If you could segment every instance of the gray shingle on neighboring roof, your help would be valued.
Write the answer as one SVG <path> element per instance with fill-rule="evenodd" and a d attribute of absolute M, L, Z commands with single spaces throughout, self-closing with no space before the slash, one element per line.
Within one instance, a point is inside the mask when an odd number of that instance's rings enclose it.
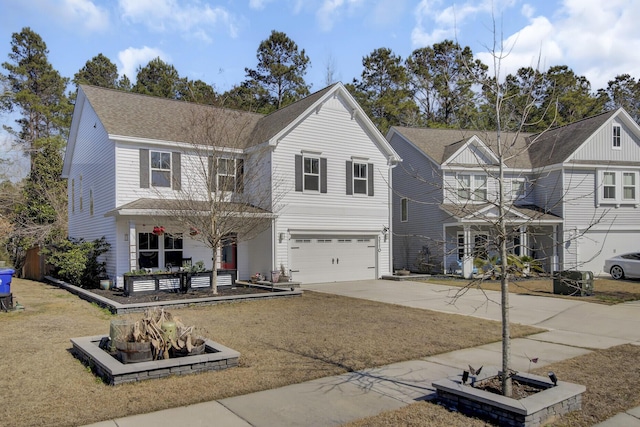
<path fill-rule="evenodd" d="M 550 221 L 559 221 L 561 218 L 534 205 L 509 205 L 509 208 L 523 215 L 529 220 Z M 480 211 L 491 205 L 487 203 L 477 204 L 469 203 L 464 205 L 450 204 L 443 204 L 439 207 L 452 217 L 459 218 L 463 218 Z"/>
<path fill-rule="evenodd" d="M 330 86 L 266 116 L 262 114 L 226 109 L 213 106 L 139 94 L 87 85 L 79 85 L 108 133 L 112 135 L 177 142 L 186 142 L 193 137 L 189 129 L 198 118 L 213 113 L 224 120 L 233 121 L 238 125 L 239 138 L 233 140 L 233 147 L 242 148 L 266 142 L 296 119 L 335 85 Z M 223 141 L 219 139 L 218 144 L 223 145 Z"/>
<path fill-rule="evenodd" d="M 514 168 L 535 168 L 564 162 L 598 129 L 617 112 L 614 110 L 559 127 L 538 134 L 502 132 L 502 140 L 507 166 Z M 421 150 L 440 164 L 444 162 L 459 149 L 461 145 L 469 140 L 473 135 L 477 135 L 493 152 L 497 153 L 497 133 L 493 131 L 482 131 L 451 129 L 422 128 L 394 127 L 397 131 Z"/>
<path fill-rule="evenodd" d="M 441 164 L 450 158 L 463 144 L 467 142 L 475 135 L 495 153 L 497 142 L 497 132 L 453 129 L 394 127 L 397 131 L 435 161 Z M 531 167 L 526 150 L 526 138 L 531 134 L 525 133 L 512 133 L 504 132 L 501 136 L 503 145 L 507 150 L 507 165 L 511 167 L 524 168 Z"/>
<path fill-rule="evenodd" d="M 575 152 L 589 137 L 617 112 L 617 110 L 613 110 L 598 115 L 583 119 L 573 123 L 559 127 L 551 129 L 543 133 L 534 135 L 531 138 L 534 149 L 529 150 L 532 166 L 537 167 L 561 163 L 567 160 L 571 154 Z"/>

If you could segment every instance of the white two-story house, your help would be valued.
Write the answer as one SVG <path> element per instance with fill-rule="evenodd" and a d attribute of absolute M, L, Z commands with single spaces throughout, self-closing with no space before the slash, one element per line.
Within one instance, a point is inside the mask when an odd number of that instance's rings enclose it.
<path fill-rule="evenodd" d="M 500 134 L 501 158 L 496 132 L 393 127 L 386 137 L 404 162 L 393 170 L 394 204 L 394 266 L 414 270 L 457 271 L 468 277 L 472 276 L 474 258 L 489 258 L 497 252 L 495 236 L 501 183 L 504 200 L 508 249 L 511 253 L 533 257 L 547 273 L 571 268 L 602 273 L 604 259 L 627 251 L 638 251 L 640 239 L 640 128 L 622 108 L 537 134 Z M 499 166 L 502 157 L 502 176 Z"/>
<path fill-rule="evenodd" d="M 83 85 L 79 87 L 63 169 L 63 177 L 68 179 L 69 237 L 91 240 L 105 236 L 111 247 L 106 255 L 107 273 L 121 288 L 124 273 L 142 268 L 161 270 L 189 259 L 234 277 L 244 279 L 258 272 L 269 277 L 269 272 L 283 267 L 297 282 L 308 283 L 377 278 L 391 271 L 391 170 L 401 160 L 342 84 L 337 83 L 269 115 L 255 114 Z M 220 245 L 213 257 L 211 249 L 198 240 L 197 231 L 172 220 L 170 206 L 179 205 L 183 198 L 201 195 L 203 200 L 209 199 L 203 191 L 217 192 L 224 186 L 231 202 L 248 204 L 242 214 L 267 218 L 269 226 L 249 238 L 239 235 Z M 198 138 L 206 139 L 207 125 L 199 116 L 234 124 L 235 132 L 218 132 L 213 143 L 198 145 Z M 215 168 L 209 159 L 208 176 L 202 177 L 202 165 L 216 152 Z M 199 180 L 210 180 L 211 186 L 202 185 Z"/>

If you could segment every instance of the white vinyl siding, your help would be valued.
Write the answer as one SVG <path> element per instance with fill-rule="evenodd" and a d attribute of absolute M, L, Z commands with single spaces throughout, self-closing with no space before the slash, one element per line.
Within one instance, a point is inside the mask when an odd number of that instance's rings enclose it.
<path fill-rule="evenodd" d="M 102 256 L 100 260 L 108 260 L 108 266 L 107 275 L 115 276 L 115 262 L 119 249 L 116 236 L 115 221 L 114 217 L 105 217 L 104 214 L 115 207 L 116 172 L 114 143 L 109 140 L 105 131 L 90 105 L 84 98 L 83 94 L 79 92 L 77 103 L 80 110 L 73 118 L 82 117 L 75 135 L 76 140 L 73 153 L 73 161 L 70 165 L 68 185 L 69 199 L 69 210 L 72 214 L 68 218 L 69 236 L 73 238 L 82 238 L 88 241 L 100 238 L 104 236 L 111 245 L 110 250 Z M 79 201 L 83 190 L 88 199 L 83 201 L 83 210 L 79 211 Z M 90 203 L 84 207 L 84 202 Z M 82 176 L 82 185 L 79 184 Z"/>
<path fill-rule="evenodd" d="M 640 138 L 622 121 L 615 116 L 612 121 L 604 126 L 597 132 L 588 138 L 585 142 L 571 157 L 574 161 L 591 161 L 596 160 L 600 161 L 603 165 L 612 162 L 640 162 Z M 614 125 L 620 129 L 620 147 L 613 147 L 614 133 Z"/>
<path fill-rule="evenodd" d="M 390 227 L 389 199 L 388 184 L 389 169 L 386 158 L 361 125 L 361 117 L 352 118 L 352 108 L 339 96 L 327 99 L 320 109 L 315 111 L 279 141 L 273 153 L 273 181 L 278 183 L 274 190 L 274 197 L 281 196 L 277 203 L 280 208 L 273 236 L 283 233 L 284 238 L 281 243 L 277 237 L 275 245 L 275 268 L 282 263 L 287 269 L 294 267 L 288 265 L 291 236 L 298 230 L 318 230 L 324 233 L 340 234 L 355 232 L 359 235 L 365 233 L 376 233 L 382 244 L 376 253 L 377 263 L 376 277 L 389 273 L 390 239 L 385 242 L 382 236 L 383 226 Z M 326 193 L 319 192 L 295 191 L 295 156 L 302 156 L 326 159 L 327 181 Z M 355 156 L 360 156 L 374 165 L 373 170 L 367 172 L 374 183 L 374 188 L 384 189 L 369 197 L 353 197 L 345 192 L 346 174 L 345 164 Z M 317 155 L 309 153 L 322 153 Z"/>

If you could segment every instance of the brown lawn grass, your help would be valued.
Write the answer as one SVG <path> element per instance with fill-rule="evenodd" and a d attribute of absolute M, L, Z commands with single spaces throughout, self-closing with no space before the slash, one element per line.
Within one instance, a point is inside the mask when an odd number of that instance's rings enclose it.
<path fill-rule="evenodd" d="M 170 310 L 187 325 L 194 325 L 203 335 L 241 352 L 240 366 L 230 370 L 111 386 L 107 386 L 95 378 L 70 352 L 70 338 L 108 333 L 110 321 L 117 317 L 59 288 L 28 280 L 14 279 L 12 285 L 13 298 L 26 307 L 23 312 L 0 313 L 0 386 L 3 410 L 0 424 L 7 426 L 51 426 L 79 425 L 258 391 L 368 367 L 374 367 L 498 341 L 500 337 L 500 325 L 496 322 L 393 305 L 309 292 L 298 298 L 235 303 Z M 512 325 L 512 335 L 516 337 L 540 331 L 531 327 Z M 127 315 L 132 319 L 140 315 Z"/>
<path fill-rule="evenodd" d="M 640 358 L 640 346 L 624 345 L 604 350 L 601 350 L 550 365 L 531 372 L 545 377 L 548 371 L 553 370 L 559 379 L 584 385 L 588 388 L 583 395 L 582 410 L 568 414 L 548 425 L 559 427 L 587 427 L 601 422 L 619 413 L 640 405 L 640 370 L 637 365 Z M 468 418 L 457 413 L 453 413 L 438 405 L 428 402 L 419 402 L 394 411 L 385 412 L 376 416 L 363 419 L 345 425 L 345 427 L 375 427 L 406 426 L 410 427 L 427 426 L 476 427 L 489 425 L 480 420 Z"/>
<path fill-rule="evenodd" d="M 631 301 L 640 300 L 640 281 L 626 280 L 615 280 L 604 278 L 595 278 L 594 283 L 594 291 L 593 295 L 584 297 L 576 296 L 555 295 L 553 292 L 553 280 L 549 278 L 542 278 L 538 279 L 522 279 L 509 282 L 509 291 L 513 293 L 574 299 L 590 302 L 609 304 L 615 304 L 627 301 Z M 480 287 L 486 290 L 493 290 L 500 291 L 500 282 L 487 280 L 470 284 L 469 280 L 455 279 L 441 279 L 433 278 L 426 281 L 429 283 L 435 283 L 453 286 L 463 287 L 467 286 L 476 287 Z"/>

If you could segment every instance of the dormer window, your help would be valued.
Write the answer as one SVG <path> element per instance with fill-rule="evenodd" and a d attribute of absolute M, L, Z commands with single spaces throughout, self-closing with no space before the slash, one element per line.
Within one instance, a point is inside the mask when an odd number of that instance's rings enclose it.
<path fill-rule="evenodd" d="M 613 128 L 613 132 L 612 147 L 615 149 L 620 149 L 621 147 L 621 127 L 618 125 L 614 125 Z"/>

